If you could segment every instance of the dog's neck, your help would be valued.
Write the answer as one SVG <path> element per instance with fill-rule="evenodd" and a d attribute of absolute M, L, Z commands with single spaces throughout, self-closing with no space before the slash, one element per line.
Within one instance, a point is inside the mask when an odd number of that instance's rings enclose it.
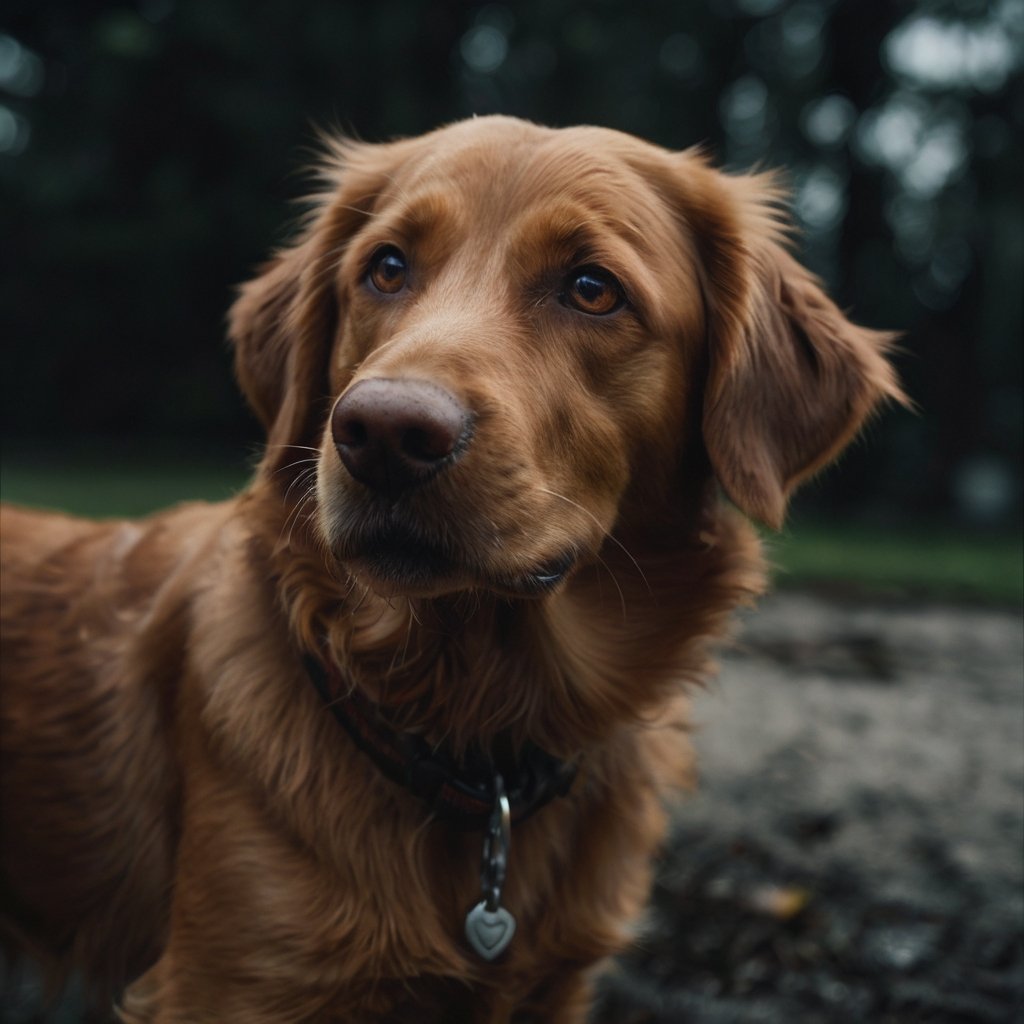
<path fill-rule="evenodd" d="M 678 523 L 642 537 L 618 536 L 608 540 L 598 559 L 580 568 L 561 591 L 546 598 L 515 600 L 475 591 L 427 599 L 378 597 L 329 564 L 310 533 L 293 528 L 287 543 L 279 542 L 270 557 L 298 648 L 330 660 L 345 677 L 375 703 L 395 728 L 418 733 L 456 753 L 498 740 L 534 744 L 557 756 L 570 759 L 626 723 L 642 721 L 681 683 L 701 677 L 707 670 L 706 638 L 722 635 L 725 620 L 736 605 L 750 602 L 763 588 L 763 570 L 756 538 L 745 521 L 723 509 L 697 529 L 681 530 Z"/>

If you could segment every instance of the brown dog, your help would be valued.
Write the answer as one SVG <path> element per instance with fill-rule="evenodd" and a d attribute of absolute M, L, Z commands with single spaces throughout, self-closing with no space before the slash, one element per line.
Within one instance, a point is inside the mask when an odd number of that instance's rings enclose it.
<path fill-rule="evenodd" d="M 720 487 L 745 514 L 777 528 L 793 487 L 842 449 L 880 400 L 901 396 L 884 354 L 890 338 L 850 324 L 785 250 L 772 180 L 719 174 L 696 152 L 672 153 L 610 130 L 551 130 L 497 116 L 457 124 L 424 137 L 383 145 L 333 143 L 316 206 L 297 240 L 242 289 L 230 318 L 239 379 L 269 438 L 252 486 L 224 505 L 186 505 L 139 522 L 95 522 L 9 509 L 3 517 L 2 890 L 8 936 L 89 976 L 104 999 L 128 985 L 122 1013 L 129 1022 L 582 1021 L 595 968 L 628 941 L 649 889 L 651 857 L 665 830 L 664 800 L 691 779 L 684 689 L 708 671 L 707 644 L 725 632 L 730 611 L 762 590 L 762 568 L 755 531 L 717 496 Z"/>

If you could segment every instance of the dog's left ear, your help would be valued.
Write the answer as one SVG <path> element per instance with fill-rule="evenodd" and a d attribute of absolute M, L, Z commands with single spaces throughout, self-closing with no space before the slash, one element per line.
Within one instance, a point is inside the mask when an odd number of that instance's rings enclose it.
<path fill-rule="evenodd" d="M 819 282 L 787 253 L 775 206 L 779 193 L 768 176 L 730 178 L 701 163 L 694 168 L 692 202 L 688 218 L 700 256 L 703 288 L 708 309 L 709 369 L 704 399 L 703 430 L 705 446 L 716 477 L 731 500 L 750 516 L 777 530 L 782 525 L 789 496 L 800 482 L 829 462 L 851 440 L 874 409 L 886 398 L 906 403 L 886 354 L 894 340 L 891 334 L 862 328 L 850 322 L 826 295 Z"/>

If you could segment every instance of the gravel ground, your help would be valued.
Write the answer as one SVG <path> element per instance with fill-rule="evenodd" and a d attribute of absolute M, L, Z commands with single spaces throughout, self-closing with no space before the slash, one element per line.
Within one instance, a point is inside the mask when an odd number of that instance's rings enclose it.
<path fill-rule="evenodd" d="M 649 932 L 607 980 L 595 1024 L 904 1024 L 1004 1024 L 1024 1020 L 1024 634 L 1020 614 L 973 608 L 861 604 L 783 593 L 767 600 L 746 621 L 716 683 L 695 701 L 702 781 L 699 793 L 683 807 L 659 877 Z"/>

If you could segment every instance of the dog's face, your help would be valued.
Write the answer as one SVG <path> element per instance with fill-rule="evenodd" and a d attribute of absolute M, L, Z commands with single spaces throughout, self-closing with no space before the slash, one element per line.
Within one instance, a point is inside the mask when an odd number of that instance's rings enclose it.
<path fill-rule="evenodd" d="M 726 179 L 695 154 L 672 154 L 622 134 L 598 129 L 549 130 L 503 117 L 461 123 L 417 139 L 381 146 L 337 144 L 327 176 L 329 187 L 302 239 L 245 288 L 232 313 L 239 379 L 271 434 L 265 467 L 276 472 L 297 458 L 287 445 L 318 445 L 315 523 L 332 556 L 378 591 L 424 595 L 478 587 L 513 596 L 547 594 L 596 554 L 628 509 L 643 507 L 647 516 L 705 486 L 708 463 L 733 500 L 751 514 L 777 526 L 792 486 L 837 451 L 880 397 L 899 394 L 881 352 L 887 339 L 849 324 L 778 244 L 771 186 L 764 178 Z"/>
<path fill-rule="evenodd" d="M 421 589 L 484 587 L 514 594 L 540 593 L 556 586 L 579 560 L 593 555 L 614 525 L 620 501 L 644 456 L 657 449 L 656 467 L 670 464 L 684 435 L 686 385 L 700 349 L 702 309 L 682 237 L 651 187 L 620 161 L 603 157 L 594 134 L 564 135 L 516 125 L 470 122 L 433 137 L 395 167 L 371 217 L 351 239 L 338 268 L 340 321 L 329 372 L 334 406 L 321 440 L 318 488 L 320 527 L 335 556 L 376 585 Z M 672 314 L 677 306 L 690 314 L 680 322 Z"/>

